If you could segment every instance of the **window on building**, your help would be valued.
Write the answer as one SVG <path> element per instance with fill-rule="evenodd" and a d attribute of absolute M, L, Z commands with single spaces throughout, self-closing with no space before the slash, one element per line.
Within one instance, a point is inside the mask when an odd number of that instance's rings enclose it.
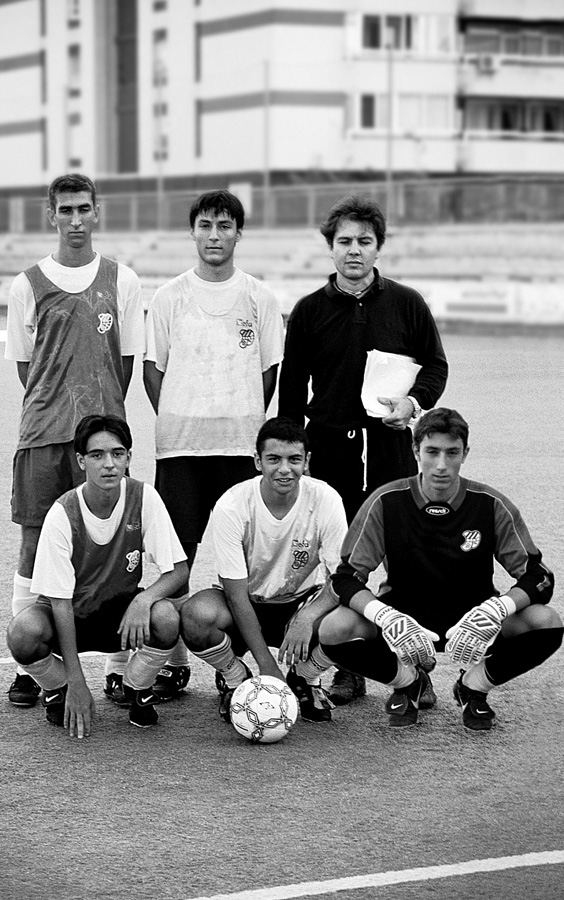
<path fill-rule="evenodd" d="M 373 95 L 373 94 L 361 95 L 360 102 L 360 126 L 364 129 L 386 129 L 388 126 L 388 97 L 384 94 Z"/>
<path fill-rule="evenodd" d="M 81 84 L 81 47 L 77 43 L 68 47 L 67 66 L 67 85 L 69 92 L 75 95 L 80 90 Z"/>
<path fill-rule="evenodd" d="M 371 129 L 375 127 L 375 99 L 374 95 L 361 95 L 361 127 Z"/>
<path fill-rule="evenodd" d="M 473 53 L 499 53 L 501 44 L 501 35 L 498 31 L 490 30 L 475 30 L 471 29 L 465 34 L 464 48 L 466 52 Z"/>
<path fill-rule="evenodd" d="M 153 5 L 153 10 L 156 12 L 162 11 L 166 10 L 167 6 L 167 4 L 166 0 L 154 0 Z"/>
<path fill-rule="evenodd" d="M 521 55 L 521 37 L 520 33 L 514 32 L 505 32 L 501 38 L 501 50 L 504 54 L 511 55 Z"/>
<path fill-rule="evenodd" d="M 67 0 L 67 23 L 68 27 L 77 27 L 80 23 L 80 0 Z"/>
<path fill-rule="evenodd" d="M 470 131 L 487 131 L 546 134 L 564 134 L 564 103 L 536 101 L 492 101 L 470 100 L 464 109 L 464 129 Z"/>
<path fill-rule="evenodd" d="M 552 56 L 559 56 L 564 55 L 564 35 L 547 35 L 546 40 L 546 54 Z"/>
<path fill-rule="evenodd" d="M 435 95 L 404 93 L 400 93 L 397 98 L 398 114 L 398 127 L 403 131 L 414 133 L 421 131 L 443 131 L 451 128 L 451 117 L 452 101 L 448 95 Z"/>
<path fill-rule="evenodd" d="M 380 18 L 379 16 L 363 16 L 363 47 L 377 49 L 381 48 Z"/>
<path fill-rule="evenodd" d="M 158 29 L 153 32 L 153 56 L 154 60 L 153 75 L 153 82 L 154 86 L 159 87 L 168 83 L 168 71 L 166 63 L 167 48 L 168 42 L 168 31 L 165 29 Z"/>
<path fill-rule="evenodd" d="M 154 160 L 160 161 L 168 159 L 168 152 L 169 148 L 168 135 L 164 134 L 160 134 L 156 136 L 155 145 L 153 156 Z"/>
<path fill-rule="evenodd" d="M 163 117 L 168 115 L 168 104 L 165 102 L 154 103 L 153 111 L 155 117 Z"/>
<path fill-rule="evenodd" d="M 542 55 L 542 50 L 543 44 L 542 35 L 539 33 L 525 33 L 522 37 L 522 51 L 524 55 L 529 55 L 538 56 Z"/>
<path fill-rule="evenodd" d="M 413 17 L 404 15 L 374 16 L 369 15 L 363 17 L 362 28 L 362 44 L 364 48 L 373 49 L 383 49 L 390 47 L 397 49 L 411 49 L 413 37 Z"/>

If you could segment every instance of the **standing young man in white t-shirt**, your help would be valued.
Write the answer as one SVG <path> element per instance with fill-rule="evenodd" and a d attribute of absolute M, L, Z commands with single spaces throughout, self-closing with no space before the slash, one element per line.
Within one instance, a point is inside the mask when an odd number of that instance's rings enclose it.
<path fill-rule="evenodd" d="M 139 280 L 132 270 L 93 251 L 92 233 L 100 218 L 95 184 L 80 173 L 58 177 L 50 184 L 47 217 L 59 236 L 56 251 L 15 278 L 9 294 L 5 358 L 16 361 L 19 378 L 25 390 L 18 445 L 14 461 L 12 520 L 21 526 L 21 543 L 12 604 L 14 616 L 37 599 L 31 590 L 31 578 L 41 526 L 48 510 L 60 495 L 85 480 L 79 467 L 72 447 L 75 430 L 82 417 L 93 412 L 125 417 L 124 398 L 132 375 L 134 355 L 144 350 L 144 320 Z M 40 688 L 20 669 L 9 690 L 9 700 L 17 706 L 35 706 Z"/>
<path fill-rule="evenodd" d="M 220 695 L 220 715 L 228 722 L 231 697 L 236 687 L 251 675 L 241 658 L 248 648 L 254 657 L 261 673 L 285 679 L 279 666 L 284 659 L 291 666 L 287 679 L 299 702 L 303 718 L 319 722 L 331 719 L 331 707 L 320 684 L 320 669 L 328 666 L 326 658 L 318 659 L 317 630 L 322 617 L 337 605 L 327 579 L 336 568 L 347 527 L 344 505 L 338 493 L 326 483 L 304 475 L 309 459 L 305 430 L 287 418 L 269 419 L 259 431 L 256 442 L 255 466 L 262 475 L 233 486 L 218 501 L 212 513 L 213 539 L 221 587 L 200 591 L 181 605 L 181 635 L 191 651 L 216 669 L 216 682 Z M 278 663 L 268 648 L 279 647 Z"/>
<path fill-rule="evenodd" d="M 191 566 L 215 502 L 229 487 L 255 475 L 254 442 L 275 389 L 277 370 L 283 351 L 283 324 L 277 300 L 265 285 L 234 266 L 234 253 L 244 225 L 244 208 L 236 196 L 227 191 L 214 191 L 201 195 L 191 207 L 189 220 L 199 259 L 196 265 L 157 290 L 147 315 L 147 346 L 144 365 L 144 379 L 147 392 L 156 414 L 156 486 L 164 501 Z M 179 647 L 154 686 L 164 699 L 170 699 L 185 687 L 189 673 L 185 647 Z"/>

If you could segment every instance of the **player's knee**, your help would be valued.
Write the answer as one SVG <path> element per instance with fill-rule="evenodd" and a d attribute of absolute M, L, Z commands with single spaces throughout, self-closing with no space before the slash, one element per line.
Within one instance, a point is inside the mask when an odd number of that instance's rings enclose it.
<path fill-rule="evenodd" d="M 339 606 L 328 614 L 322 621 L 319 628 L 319 639 L 320 643 L 329 644 L 338 644 L 347 642 L 356 638 L 362 637 L 366 638 L 367 636 L 364 632 L 367 630 L 365 626 L 370 626 L 370 623 L 353 610 L 343 606 Z"/>
<path fill-rule="evenodd" d="M 223 596 L 220 592 L 211 589 L 200 591 L 183 603 L 180 614 L 181 622 L 181 634 L 188 646 L 192 644 L 199 644 L 201 640 L 208 636 L 210 632 L 218 628 L 222 630 L 227 626 L 226 615 L 229 615 Z"/>
<path fill-rule="evenodd" d="M 10 622 L 7 632 L 7 645 L 12 655 L 17 662 L 24 665 L 37 660 L 39 649 L 49 643 L 50 633 L 44 618 L 37 615 L 35 608 L 28 608 L 20 613 Z"/>
<path fill-rule="evenodd" d="M 562 628 L 563 624 L 560 616 L 553 608 L 542 604 L 533 604 L 520 611 L 515 617 L 511 617 L 514 621 L 506 620 L 509 627 L 514 624 L 514 629 L 517 633 L 536 630 Z"/>
<path fill-rule="evenodd" d="M 152 638 L 156 645 L 165 648 L 174 646 L 178 639 L 179 633 L 179 623 L 180 619 L 179 614 L 174 605 L 168 600 L 164 599 L 156 602 L 151 609 L 151 616 L 150 625 Z"/>

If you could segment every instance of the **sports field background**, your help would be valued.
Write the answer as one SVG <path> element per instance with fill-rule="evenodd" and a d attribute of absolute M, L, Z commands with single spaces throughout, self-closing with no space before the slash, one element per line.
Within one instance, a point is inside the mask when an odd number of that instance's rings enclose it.
<path fill-rule="evenodd" d="M 128 725 L 127 714 L 103 699 L 103 659 L 88 657 L 83 661 L 99 712 L 91 738 L 79 743 L 44 722 L 42 709 L 17 710 L 0 698 L 0 729 L 2 826 L 0 830 L 0 897 L 4 900 L 179 900 L 254 890 L 253 900 L 314 895 L 283 886 L 322 881 L 318 894 L 346 900 L 491 900 L 560 900 L 564 895 L 564 855 L 540 857 L 547 864 L 504 869 L 496 859 L 562 851 L 564 828 L 563 684 L 561 652 L 543 667 L 491 695 L 499 723 L 491 734 L 465 733 L 450 690 L 458 672 L 443 656 L 433 677 L 439 696 L 438 709 L 421 714 L 421 724 L 403 734 L 387 729 L 383 706 L 387 691 L 373 683 L 364 701 L 336 711 L 330 726 L 299 722 L 283 743 L 253 747 L 218 719 L 212 673 L 197 662 L 186 698 L 161 707 L 159 727 L 143 732 Z M 442 403 L 458 408 L 470 423 L 470 454 L 463 472 L 499 487 L 519 506 L 556 577 L 555 607 L 562 613 L 564 508 L 562 476 L 564 403 L 564 338 L 557 336 L 485 336 L 448 334 L 443 337 L 452 372 Z M 9 516 L 10 471 L 22 398 L 13 363 L 0 360 L 3 427 L 0 436 L 0 585 L 4 599 L 0 611 L 0 657 L 7 657 L 5 638 L 19 535 Z M 153 480 L 153 415 L 141 385 L 141 362 L 137 361 L 127 409 L 134 436 L 133 475 Z M 193 574 L 193 588 L 207 586 L 216 573 L 206 540 Z M 474 869 L 486 869 L 490 859 L 496 871 L 431 877 L 433 868 L 477 860 Z M 397 871 L 396 884 L 356 888 L 348 878 Z M 0 664 L 0 691 L 6 691 L 13 676 L 13 665 Z M 424 870 L 413 882 L 401 874 L 418 866 Z M 338 894 L 322 883 L 343 878 Z"/>

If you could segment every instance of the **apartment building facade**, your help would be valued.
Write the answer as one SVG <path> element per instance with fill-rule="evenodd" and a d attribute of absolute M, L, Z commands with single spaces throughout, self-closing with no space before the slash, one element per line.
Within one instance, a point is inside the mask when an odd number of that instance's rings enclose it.
<path fill-rule="evenodd" d="M 113 190 L 142 190 L 158 184 L 172 190 L 213 182 L 287 183 L 331 179 L 503 174 L 562 175 L 564 168 L 564 0 L 63 0 L 0 0 L 0 192 L 5 195 L 37 190 L 63 171 L 84 170 Z"/>

